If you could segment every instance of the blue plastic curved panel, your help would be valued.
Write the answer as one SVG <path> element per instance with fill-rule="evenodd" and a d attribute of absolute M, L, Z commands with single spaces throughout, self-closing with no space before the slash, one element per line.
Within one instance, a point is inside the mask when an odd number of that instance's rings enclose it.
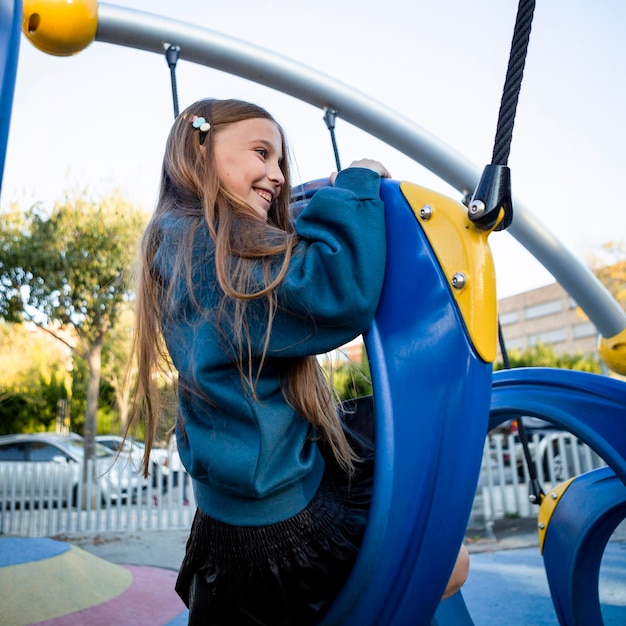
<path fill-rule="evenodd" d="M 603 623 L 598 590 L 601 561 L 607 543 L 616 527 L 626 516 L 626 487 L 610 468 L 603 467 L 577 477 L 563 494 L 554 511 L 546 532 L 543 554 L 546 572 L 554 605 L 560 624 L 567 626 L 584 626 Z"/>
<path fill-rule="evenodd" d="M 599 375 L 576 371 L 547 368 L 520 368 L 494 372 L 489 429 L 493 428 L 507 419 L 524 415 L 542 418 L 574 434 L 598 453 L 620 478 L 626 484 L 626 385 L 623 381 Z"/>
<path fill-rule="evenodd" d="M 491 364 L 479 360 L 472 347 L 445 278 L 427 240 L 396 181 L 384 181 L 381 190 L 387 217 L 387 266 L 383 292 L 374 323 L 365 340 L 373 380 L 377 439 L 375 482 L 370 516 L 364 542 L 350 578 L 322 623 L 348 626 L 429 625 L 435 613 L 464 536 L 476 488 L 487 427 L 491 381 Z"/>
<path fill-rule="evenodd" d="M 439 605 L 430 626 L 474 626 L 473 620 L 466 605 L 461 590 Z"/>
<path fill-rule="evenodd" d="M 0 188 L 1 190 L 11 114 L 17 66 L 21 28 L 22 8 L 22 0 L 0 0 Z"/>

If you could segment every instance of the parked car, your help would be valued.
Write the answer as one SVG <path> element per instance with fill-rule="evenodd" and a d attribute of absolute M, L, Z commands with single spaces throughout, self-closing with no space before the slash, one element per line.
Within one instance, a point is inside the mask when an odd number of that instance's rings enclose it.
<path fill-rule="evenodd" d="M 125 438 L 118 435 L 109 434 L 107 435 L 99 435 L 95 438 L 97 442 L 110 449 L 118 458 L 116 462 L 125 465 L 129 464 L 138 474 L 143 475 L 143 459 L 145 448 L 145 444 L 140 440 L 130 437 Z M 150 454 L 151 464 L 150 474 L 153 480 L 153 486 L 157 485 L 157 477 L 161 476 L 164 482 L 169 471 L 168 466 L 168 450 L 166 449 L 153 447 Z"/>
<path fill-rule="evenodd" d="M 46 433 L 20 434 L 0 436 L 0 502 L 3 506 L 16 504 L 71 505 L 76 506 L 79 500 L 79 492 L 82 481 L 84 452 L 84 440 L 79 434 L 60 435 L 46 431 Z M 109 449 L 96 442 L 94 461 L 95 492 L 103 503 L 136 496 L 140 483 L 139 477 L 131 472 L 124 472 L 114 467 L 116 455 Z"/>

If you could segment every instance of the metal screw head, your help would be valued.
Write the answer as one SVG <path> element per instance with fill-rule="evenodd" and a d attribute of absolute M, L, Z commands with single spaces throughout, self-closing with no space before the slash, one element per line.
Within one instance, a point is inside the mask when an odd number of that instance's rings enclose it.
<path fill-rule="evenodd" d="M 554 500 L 556 500 L 558 496 L 557 495 L 557 494 L 553 492 L 552 494 L 551 492 L 551 498 Z"/>
<path fill-rule="evenodd" d="M 468 211 L 470 218 L 479 218 L 484 214 L 486 210 L 486 206 L 483 201 L 479 200 L 472 200 L 469 205 Z"/>
<path fill-rule="evenodd" d="M 451 282 L 454 289 L 459 290 L 463 289 L 467 282 L 467 278 L 465 274 L 461 272 L 457 272 L 452 278 Z"/>
<path fill-rule="evenodd" d="M 433 208 L 430 204 L 426 204 L 420 209 L 419 213 L 420 217 L 424 220 L 428 220 L 432 217 L 433 213 Z"/>
<path fill-rule="evenodd" d="M 541 530 L 545 529 L 545 524 L 543 522 L 538 524 L 538 528 Z"/>

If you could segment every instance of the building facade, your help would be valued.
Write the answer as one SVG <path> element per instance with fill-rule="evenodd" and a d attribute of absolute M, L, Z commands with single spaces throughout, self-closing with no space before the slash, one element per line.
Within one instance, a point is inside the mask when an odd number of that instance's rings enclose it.
<path fill-rule="evenodd" d="M 516 350 L 523 351 L 541 344 L 552 347 L 555 355 L 568 354 L 597 355 L 598 331 L 569 294 L 557 282 L 549 285 L 498 300 L 498 313 L 507 350 Z"/>

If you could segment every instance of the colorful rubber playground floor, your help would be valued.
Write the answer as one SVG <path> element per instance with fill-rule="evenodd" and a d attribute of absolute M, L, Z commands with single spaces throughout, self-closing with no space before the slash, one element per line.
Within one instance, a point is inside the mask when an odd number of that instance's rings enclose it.
<path fill-rule="evenodd" d="M 176 571 L 170 567 L 157 567 L 153 565 L 136 565 L 142 558 L 130 544 L 126 550 L 123 539 L 117 543 L 114 563 L 67 542 L 43 538 L 1 538 L 0 546 L 0 623 L 15 626 L 22 624 L 117 626 L 183 626 L 187 620 L 187 611 L 174 591 Z M 475 626 L 559 626 L 551 600 L 540 553 L 536 546 L 516 549 L 499 549 L 496 544 L 492 550 L 472 553 L 470 576 L 462 591 Z M 626 541 L 611 541 L 605 551 L 600 574 L 600 597 L 605 625 L 626 625 Z M 153 545 L 154 557 L 158 562 L 159 546 Z M 122 563 L 125 557 L 133 565 Z"/>

